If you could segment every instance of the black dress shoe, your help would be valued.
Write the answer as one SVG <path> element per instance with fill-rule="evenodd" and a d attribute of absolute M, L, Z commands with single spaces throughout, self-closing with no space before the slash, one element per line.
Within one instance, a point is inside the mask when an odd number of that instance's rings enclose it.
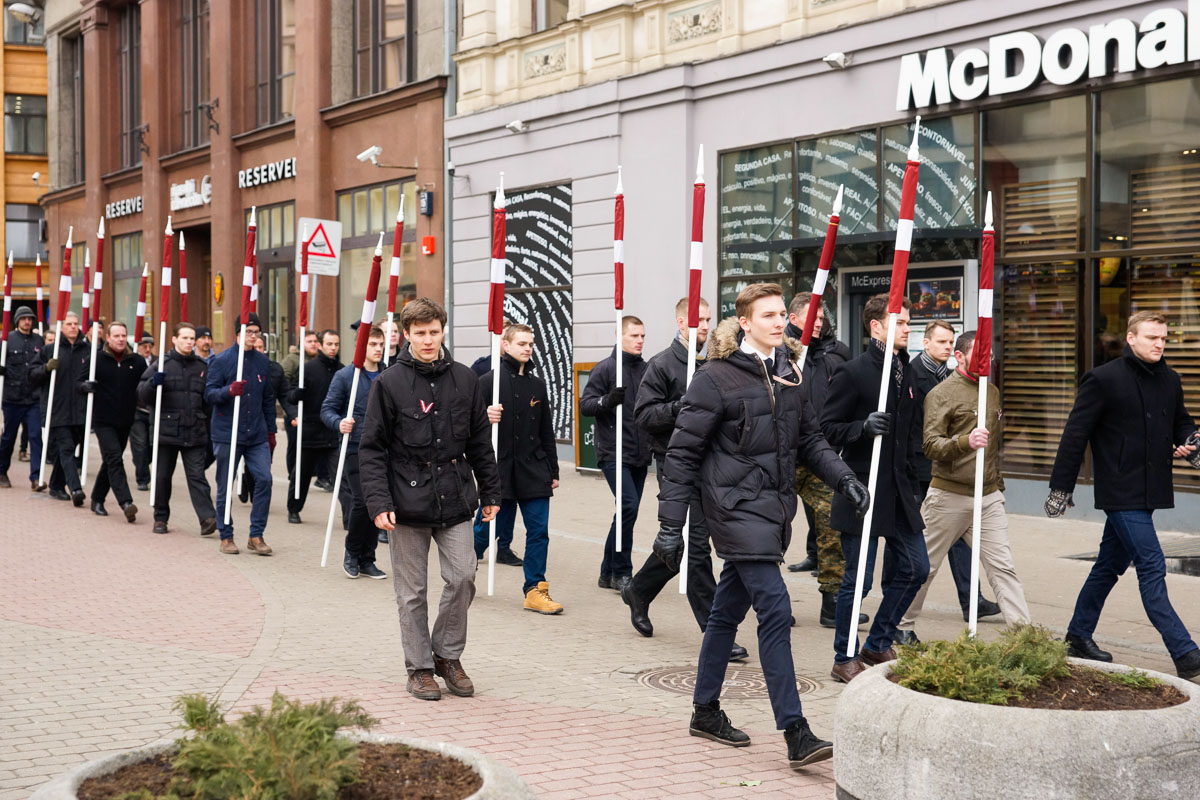
<path fill-rule="evenodd" d="M 1112 662 L 1113 658 L 1110 653 L 1099 648 L 1092 638 L 1067 634 L 1065 640 L 1068 646 L 1068 655 L 1072 657 L 1103 662 Z"/>
<path fill-rule="evenodd" d="M 496 557 L 496 563 L 505 565 L 516 566 L 523 566 L 523 560 L 510 549 L 507 548 L 498 550 Z"/>
<path fill-rule="evenodd" d="M 103 503 L 92 501 L 90 508 L 93 513 L 99 516 L 107 516 L 108 514 L 103 504 Z"/>
<path fill-rule="evenodd" d="M 802 719 L 786 728 L 784 734 L 788 752 L 789 765 L 793 768 L 800 768 L 810 764 L 831 758 L 833 754 L 833 743 L 818 738 L 810 729 L 806 720 Z"/>
<path fill-rule="evenodd" d="M 730 662 L 746 660 L 749 656 L 748 651 L 744 647 L 739 645 L 735 642 L 731 650 L 731 653 L 729 659 Z"/>
<path fill-rule="evenodd" d="M 164 534 L 168 533 L 167 523 L 164 521 L 155 521 L 153 527 L 153 533 L 160 534 Z"/>
<path fill-rule="evenodd" d="M 86 500 L 86 493 L 81 489 L 72 492 L 71 499 L 75 507 L 82 507 Z"/>
<path fill-rule="evenodd" d="M 986 617 L 992 617 L 1001 614 L 1001 608 L 997 603 L 980 596 L 977 608 L 977 619 L 982 619 Z M 964 622 L 969 622 L 969 606 L 963 609 L 963 616 Z"/>
<path fill-rule="evenodd" d="M 71 496 L 67 494 L 64 490 L 53 488 L 48 489 L 48 495 L 55 500 L 67 501 L 71 500 Z"/>
<path fill-rule="evenodd" d="M 621 589 L 621 598 L 630 609 L 631 623 L 637 632 L 648 638 L 653 636 L 653 626 L 648 616 L 648 606 L 644 601 L 634 590 L 630 582 Z"/>
<path fill-rule="evenodd" d="M 149 491 L 149 482 L 138 482 L 137 485 L 137 489 L 140 491 Z"/>
<path fill-rule="evenodd" d="M 798 563 L 789 565 L 787 569 L 792 572 L 803 572 L 807 571 L 811 572 L 817 568 L 817 563 L 815 558 L 811 556 L 808 556 L 802 561 Z"/>
<path fill-rule="evenodd" d="M 614 588 L 611 576 L 605 575 L 600 575 L 597 581 L 597 587 L 604 589 L 610 589 Z"/>
<path fill-rule="evenodd" d="M 1174 661 L 1178 676 L 1183 679 L 1190 680 L 1200 675 L 1200 649 L 1196 649 Z"/>
<path fill-rule="evenodd" d="M 294 524 L 301 524 L 302 522 L 298 512 L 294 512 L 288 511 L 288 522 Z"/>
<path fill-rule="evenodd" d="M 909 646 L 919 644 L 920 641 L 913 631 L 905 630 L 898 630 L 892 639 L 895 646 Z"/>
<path fill-rule="evenodd" d="M 135 522 L 138 509 L 132 501 L 121 504 L 122 510 L 128 522 L 131 523 Z"/>

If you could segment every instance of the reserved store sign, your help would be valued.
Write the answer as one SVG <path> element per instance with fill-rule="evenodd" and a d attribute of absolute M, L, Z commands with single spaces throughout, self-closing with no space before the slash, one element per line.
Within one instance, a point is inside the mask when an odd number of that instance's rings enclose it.
<path fill-rule="evenodd" d="M 1061 87 L 1089 79 L 1200 60 L 1200 0 L 1189 0 L 1186 13 L 1176 7 L 1151 10 L 1139 23 L 1123 17 L 1084 29 L 1067 27 L 1056 31 L 1044 40 L 1030 31 L 1019 31 L 989 38 L 987 50 L 973 47 L 956 53 L 944 47 L 903 56 L 900 64 L 896 108 L 900 112 L 958 101 L 973 101 L 985 95 L 998 96 L 1026 90 L 1044 79 Z"/>

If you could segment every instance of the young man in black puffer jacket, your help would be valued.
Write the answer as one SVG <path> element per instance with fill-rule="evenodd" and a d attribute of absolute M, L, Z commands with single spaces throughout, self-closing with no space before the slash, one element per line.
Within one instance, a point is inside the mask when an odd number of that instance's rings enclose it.
<path fill-rule="evenodd" d="M 779 567 L 791 538 L 791 523 L 798 505 L 793 483 L 796 464 L 804 464 L 865 514 L 868 493 L 824 439 L 801 387 L 795 353 L 783 344 L 787 313 L 778 284 L 753 284 L 742 291 L 736 301 L 737 318 L 723 321 L 710 339 L 707 361 L 687 389 L 666 457 L 659 504 L 660 531 L 652 549 L 668 566 L 677 568 L 683 551 L 682 528 L 696 483 L 699 487 L 713 546 L 724 564 L 699 656 L 690 734 L 733 746 L 749 746 L 749 736 L 734 728 L 718 703 L 736 630 L 751 606 L 757 613 L 760 656 L 777 727 L 784 731 L 790 765 L 797 768 L 831 757 L 833 745 L 816 737 L 808 727 L 796 689 L 790 639 L 791 622 L 790 599 Z"/>
<path fill-rule="evenodd" d="M 91 495 L 91 511 L 100 516 L 107 516 L 104 502 L 111 488 L 128 522 L 135 522 L 137 509 L 133 502 L 124 465 L 124 452 L 130 437 L 138 404 L 138 384 L 147 368 L 147 362 L 128 346 L 126 325 L 121 322 L 113 322 L 108 325 L 106 340 L 97 357 L 95 382 L 84 382 L 95 394 L 92 420 L 104 464 L 96 476 Z"/>
<path fill-rule="evenodd" d="M 154 405 L 158 385 L 163 387 L 159 431 L 159 448 L 156 469 L 156 494 L 154 506 L 154 533 L 168 533 L 172 480 L 177 460 L 182 459 L 191 502 L 200 523 L 200 534 L 205 537 L 217 531 L 216 513 L 205 471 L 209 447 L 209 409 L 204 399 L 208 364 L 195 353 L 196 328 L 190 323 L 179 323 L 175 326 L 172 341 L 173 348 L 164 357 L 164 371 L 147 370 L 138 386 L 139 399 L 143 404 Z"/>

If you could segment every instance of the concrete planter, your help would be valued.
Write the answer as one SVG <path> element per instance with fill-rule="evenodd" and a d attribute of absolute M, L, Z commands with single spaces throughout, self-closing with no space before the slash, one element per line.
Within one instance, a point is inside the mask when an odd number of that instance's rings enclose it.
<path fill-rule="evenodd" d="M 1196 797 L 1200 789 L 1200 686 L 1162 673 L 1148 672 L 1190 696 L 1188 702 L 1166 709 L 1118 711 L 1064 711 L 1000 707 L 939 698 L 900 687 L 888 679 L 891 665 L 880 665 L 857 677 L 843 692 L 836 706 L 834 768 L 838 800 L 934 800 L 976 797 L 991 800 L 1039 800 Z M 1073 662 L 1112 672 L 1131 671 L 1130 667 L 1069 659 Z"/>
<path fill-rule="evenodd" d="M 348 732 L 339 734 L 360 742 L 379 744 L 401 744 L 438 753 L 465 763 L 481 776 L 484 785 L 477 791 L 465 800 L 534 800 L 534 793 L 515 772 L 489 759 L 480 752 L 444 743 L 427 741 L 394 735 Z M 43 785 L 32 796 L 31 800 L 77 800 L 76 790 L 88 778 L 111 773 L 125 766 L 151 758 L 175 747 L 175 741 L 162 741 L 152 745 L 119 753 L 85 763 Z"/>

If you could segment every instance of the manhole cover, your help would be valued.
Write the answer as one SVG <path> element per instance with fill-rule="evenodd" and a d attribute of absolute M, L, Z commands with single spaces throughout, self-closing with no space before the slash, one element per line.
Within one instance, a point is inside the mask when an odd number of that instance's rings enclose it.
<path fill-rule="evenodd" d="M 727 670 L 721 698 L 736 700 L 765 699 L 769 697 L 764 675 L 760 668 L 731 665 Z M 686 667 L 665 667 L 643 671 L 637 675 L 638 682 L 645 686 L 683 695 L 693 695 L 696 676 L 696 666 Z M 796 682 L 798 693 L 802 695 L 814 692 L 819 688 L 818 684 L 803 677 L 797 677 Z"/>

